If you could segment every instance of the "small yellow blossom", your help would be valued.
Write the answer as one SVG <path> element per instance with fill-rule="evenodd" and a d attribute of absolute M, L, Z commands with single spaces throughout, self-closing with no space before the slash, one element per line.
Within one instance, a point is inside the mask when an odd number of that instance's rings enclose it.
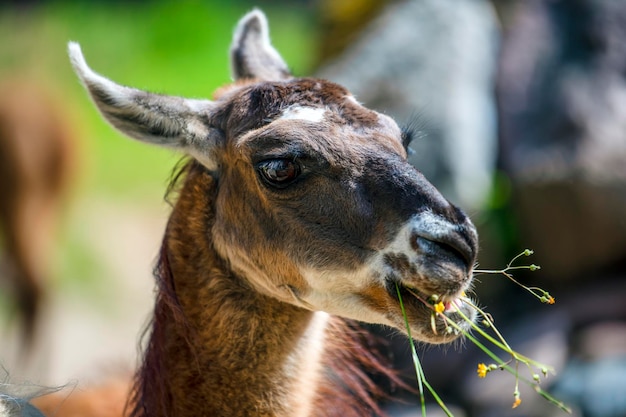
<path fill-rule="evenodd" d="M 479 363 L 478 366 L 477 371 L 478 377 L 483 378 L 485 378 L 487 373 L 489 370 L 487 366 L 483 363 Z"/>
<path fill-rule="evenodd" d="M 518 407 L 521 403 L 521 401 L 522 401 L 520 397 L 516 397 L 512 406 L 513 409 Z"/>
<path fill-rule="evenodd" d="M 554 297 L 550 296 L 549 295 L 547 302 L 549 304 L 554 304 L 555 302 L 555 301 Z"/>
<path fill-rule="evenodd" d="M 436 304 L 435 303 L 434 308 L 436 313 L 443 313 L 445 310 L 445 306 L 443 302 L 440 302 Z"/>

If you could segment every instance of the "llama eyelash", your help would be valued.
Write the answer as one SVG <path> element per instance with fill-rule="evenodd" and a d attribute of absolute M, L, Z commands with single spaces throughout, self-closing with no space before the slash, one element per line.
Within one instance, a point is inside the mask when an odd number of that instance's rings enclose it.
<path fill-rule="evenodd" d="M 401 136 L 402 144 L 406 151 L 408 155 L 413 155 L 415 152 L 410 146 L 414 139 L 415 139 L 416 131 L 414 130 L 410 127 L 403 127 L 401 131 Z"/>

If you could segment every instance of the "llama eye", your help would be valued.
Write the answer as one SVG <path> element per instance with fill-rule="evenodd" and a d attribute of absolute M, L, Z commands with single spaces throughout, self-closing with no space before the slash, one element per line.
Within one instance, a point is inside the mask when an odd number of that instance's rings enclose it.
<path fill-rule="evenodd" d="M 292 160 L 288 159 L 273 159 L 269 160 L 263 161 L 256 165 L 263 179 L 271 185 L 278 187 L 285 187 L 294 181 L 300 175 L 300 168 L 298 164 Z"/>

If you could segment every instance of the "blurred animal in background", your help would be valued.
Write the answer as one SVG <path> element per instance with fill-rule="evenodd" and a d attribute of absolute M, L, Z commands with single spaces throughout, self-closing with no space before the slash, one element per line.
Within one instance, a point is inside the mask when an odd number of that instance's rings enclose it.
<path fill-rule="evenodd" d="M 35 81 L 24 78 L 6 77 L 0 85 L 0 255 L 0 284 L 4 293 L 10 295 L 5 298 L 16 312 L 23 327 L 22 333 L 26 347 L 30 345 L 34 337 L 39 312 L 46 293 L 46 282 L 50 277 L 50 258 L 54 252 L 54 238 L 62 204 L 67 195 L 74 150 L 72 133 L 68 122 L 60 111 L 58 102 Z"/>

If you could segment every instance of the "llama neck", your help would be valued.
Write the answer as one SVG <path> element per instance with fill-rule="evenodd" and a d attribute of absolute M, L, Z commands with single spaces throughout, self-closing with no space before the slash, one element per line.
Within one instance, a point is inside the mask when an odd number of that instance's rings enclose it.
<path fill-rule="evenodd" d="M 257 293 L 227 269 L 207 240 L 208 230 L 193 230 L 192 225 L 206 224 L 207 207 L 198 202 L 201 198 L 178 202 L 170 221 L 162 251 L 160 269 L 161 288 L 158 296 L 151 338 L 137 388 L 138 414 L 153 416 L 286 416 L 309 416 L 321 359 L 326 317 L 325 313 L 314 313 Z M 194 222 L 202 218 L 205 222 Z"/>

